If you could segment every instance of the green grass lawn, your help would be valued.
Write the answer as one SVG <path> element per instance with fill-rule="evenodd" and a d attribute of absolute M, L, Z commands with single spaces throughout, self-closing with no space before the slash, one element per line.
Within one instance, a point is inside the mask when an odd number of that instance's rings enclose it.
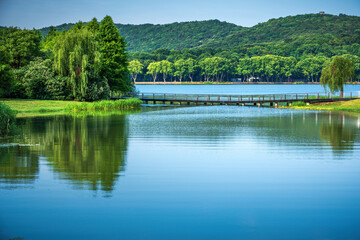
<path fill-rule="evenodd" d="M 0 101 L 4 103 L 14 110 L 20 113 L 31 113 L 38 112 L 36 113 L 56 112 L 63 111 L 65 110 L 67 106 L 75 104 L 81 104 L 81 102 L 72 101 L 68 101 L 46 100 L 42 100 L 20 99 L 0 99 Z"/>
<path fill-rule="evenodd" d="M 141 100 L 135 99 L 118 100 L 114 101 L 110 100 L 111 101 L 86 102 L 70 101 L 44 100 L 17 99 L 16 99 L 0 99 L 0 102 L 2 102 L 17 112 L 17 117 L 23 117 L 52 115 L 78 112 L 77 114 L 82 111 L 85 112 L 97 112 L 114 110 L 121 111 L 127 111 L 139 109 L 141 108 Z"/>
<path fill-rule="evenodd" d="M 341 102 L 319 103 L 312 104 L 308 106 L 299 106 L 289 107 L 293 109 L 298 109 L 317 110 L 330 110 L 339 111 L 356 112 L 360 113 L 360 99 L 358 99 L 356 100 L 347 101 Z"/>

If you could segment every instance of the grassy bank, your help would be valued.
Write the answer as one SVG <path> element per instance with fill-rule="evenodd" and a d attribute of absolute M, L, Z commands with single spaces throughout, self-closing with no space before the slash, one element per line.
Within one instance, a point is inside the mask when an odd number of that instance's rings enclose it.
<path fill-rule="evenodd" d="M 120 110 L 128 110 L 140 108 L 141 101 L 136 99 L 131 99 L 111 101 L 87 102 L 66 101 L 44 100 L 15 99 L 0 99 L 0 102 L 2 102 L 18 113 L 18 116 L 24 116 L 47 115 L 60 114 L 71 111 L 87 111 Z"/>
<path fill-rule="evenodd" d="M 141 105 L 142 101 L 138 99 L 126 99 L 124 100 L 114 100 L 116 101 L 109 100 L 105 100 L 89 103 L 85 102 L 80 104 L 71 104 L 66 107 L 66 109 L 74 112 L 81 111 L 95 111 L 99 110 L 103 111 L 110 110 L 126 110 L 137 109 L 141 107 Z"/>
<path fill-rule="evenodd" d="M 293 106 L 288 108 L 294 109 L 298 109 L 315 110 L 323 110 L 336 111 L 340 111 L 355 112 L 360 113 L 360 99 L 356 99 L 358 100 L 355 100 L 340 102 L 320 103 L 312 104 L 308 106 L 299 106 L 300 104 L 297 106 Z"/>

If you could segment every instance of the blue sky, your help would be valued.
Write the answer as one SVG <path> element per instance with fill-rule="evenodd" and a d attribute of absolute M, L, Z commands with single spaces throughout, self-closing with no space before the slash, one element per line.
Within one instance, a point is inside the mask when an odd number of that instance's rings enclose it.
<path fill-rule="evenodd" d="M 187 21 L 217 19 L 248 27 L 252 26 L 258 23 L 267 21 L 268 19 L 308 13 L 317 13 L 321 11 L 332 14 L 343 14 L 360 16 L 360 0 L 296 0 L 250 0 L 246 1 L 240 0 L 179 0 L 175 1 L 167 0 L 85 0 L 0 0 L 0 25 L 5 26 L 15 26 L 29 29 L 80 21 L 88 21 L 95 17 L 100 21 L 105 15 L 110 15 L 113 19 L 115 23 L 132 24 L 136 24 L 149 23 L 158 24 Z"/>

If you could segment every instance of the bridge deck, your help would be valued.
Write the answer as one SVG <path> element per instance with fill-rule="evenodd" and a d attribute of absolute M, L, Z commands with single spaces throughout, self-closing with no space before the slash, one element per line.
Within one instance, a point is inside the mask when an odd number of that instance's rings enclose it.
<path fill-rule="evenodd" d="M 154 104 L 158 103 L 183 104 L 208 104 L 212 105 L 216 104 L 225 105 L 247 105 L 251 104 L 256 105 L 268 104 L 277 106 L 280 103 L 284 103 L 289 104 L 298 101 L 302 101 L 307 103 L 326 102 L 345 101 L 359 99 L 360 92 L 346 92 L 342 97 L 329 93 L 316 93 L 294 94 L 279 94 L 247 95 L 238 96 L 234 95 L 223 95 L 201 94 L 166 94 L 146 93 L 136 94 L 112 93 L 111 99 L 116 99 L 137 98 L 146 103 L 150 102 Z"/>

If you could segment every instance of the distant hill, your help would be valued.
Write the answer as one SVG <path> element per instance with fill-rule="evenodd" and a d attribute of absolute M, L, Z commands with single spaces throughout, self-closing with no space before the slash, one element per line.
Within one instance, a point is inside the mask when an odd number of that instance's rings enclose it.
<path fill-rule="evenodd" d="M 128 44 L 128 51 L 133 52 L 141 51 L 144 52 L 149 52 L 161 48 L 165 48 L 173 50 L 180 50 L 186 48 L 191 48 L 198 47 L 216 40 L 219 40 L 242 29 L 242 27 L 229 23 L 216 20 L 210 20 L 206 21 L 197 21 L 166 24 L 161 25 L 159 24 L 155 25 L 151 24 L 131 25 L 116 24 L 116 26 L 119 30 L 121 35 L 125 37 Z M 75 24 L 71 23 L 65 24 L 54 27 L 58 30 L 68 30 Z M 49 30 L 49 27 L 40 29 L 44 37 Z"/>
<path fill-rule="evenodd" d="M 126 38 L 129 52 L 150 52 L 161 48 L 165 48 L 171 50 L 177 50 L 208 47 L 213 48 L 232 49 L 244 45 L 252 45 L 275 44 L 280 45 L 284 43 L 289 44 L 289 46 L 296 47 L 306 44 L 336 46 L 350 45 L 356 43 L 360 44 L 360 17 L 341 14 L 339 16 L 326 14 L 307 14 L 303 15 L 291 16 L 275 19 L 271 19 L 266 22 L 258 24 L 252 27 L 243 27 L 233 24 L 216 20 L 185 22 L 160 25 L 147 24 L 137 25 L 130 25 L 116 24 L 122 36 Z M 74 24 L 72 23 L 55 26 L 59 30 L 69 30 Z M 47 34 L 50 28 L 41 29 L 43 35 Z"/>
<path fill-rule="evenodd" d="M 245 44 L 277 42 L 289 42 L 301 39 L 303 43 L 306 42 L 312 43 L 317 42 L 326 43 L 330 45 L 360 43 L 360 17 L 356 16 L 348 16 L 341 13 L 339 16 L 326 14 L 306 14 L 304 15 L 290 16 L 282 18 L 268 20 L 267 22 L 261 23 L 249 28 L 243 28 L 237 32 L 224 37 L 220 40 L 213 41 L 207 44 L 207 47 L 215 47 L 230 48 Z"/>

